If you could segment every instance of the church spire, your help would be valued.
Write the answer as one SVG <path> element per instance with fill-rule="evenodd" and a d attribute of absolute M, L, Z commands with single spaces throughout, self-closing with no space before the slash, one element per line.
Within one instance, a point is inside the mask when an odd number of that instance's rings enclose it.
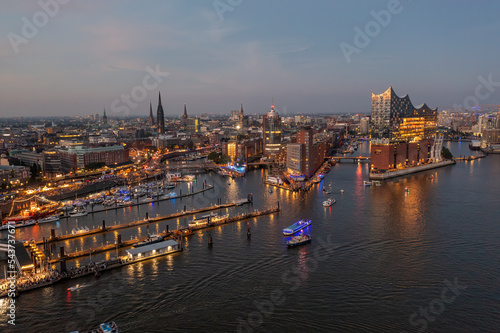
<path fill-rule="evenodd" d="M 186 119 L 187 119 L 187 110 L 186 103 L 184 103 L 184 111 L 183 118 Z"/>
<path fill-rule="evenodd" d="M 153 126 L 155 122 L 154 123 L 154 118 L 152 109 L 152 105 L 150 101 L 150 108 L 149 123 L 150 126 Z"/>
<path fill-rule="evenodd" d="M 103 109 L 103 118 L 102 116 L 103 123 L 107 124 L 105 123 L 107 123 L 107 118 L 106 114 L 105 107 L 103 107 L 104 111 Z"/>
<path fill-rule="evenodd" d="M 165 133 L 165 129 L 164 112 L 161 102 L 161 95 L 159 91 L 158 107 L 157 110 L 157 119 L 158 133 L 163 134 Z"/>

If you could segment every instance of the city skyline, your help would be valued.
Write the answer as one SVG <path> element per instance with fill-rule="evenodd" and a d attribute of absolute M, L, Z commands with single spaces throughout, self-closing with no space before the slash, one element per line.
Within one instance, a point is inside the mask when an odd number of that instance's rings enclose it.
<path fill-rule="evenodd" d="M 159 91 L 164 93 L 165 116 L 182 116 L 184 102 L 189 105 L 190 114 L 212 113 L 227 114 L 243 102 L 247 114 L 266 114 L 273 96 L 279 115 L 303 113 L 370 113 L 370 93 L 378 94 L 393 85 L 399 95 L 411 94 L 414 104 L 427 103 L 442 110 L 458 105 L 497 104 L 500 78 L 495 59 L 499 46 L 492 43 L 500 27 L 494 16 L 500 5 L 492 1 L 474 2 L 419 2 L 402 1 L 318 2 L 304 6 L 301 1 L 271 3 L 243 1 L 234 6 L 222 1 L 200 3 L 162 2 L 138 3 L 130 2 L 82 3 L 59 0 L 48 0 L 43 4 L 9 3 L 1 13 L 2 47 L 0 53 L 4 65 L 0 70 L 0 117 L 17 116 L 68 116 L 100 113 L 104 104 L 109 117 L 149 114 L 149 103 L 154 102 Z M 126 101 L 124 95 L 134 95 L 139 97 Z"/>

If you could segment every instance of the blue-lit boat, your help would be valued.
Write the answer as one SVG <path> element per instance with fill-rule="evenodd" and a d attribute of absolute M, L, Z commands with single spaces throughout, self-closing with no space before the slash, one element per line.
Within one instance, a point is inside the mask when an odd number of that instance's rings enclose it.
<path fill-rule="evenodd" d="M 311 220 L 301 220 L 284 229 L 283 230 L 283 234 L 286 236 L 292 235 L 305 228 L 311 225 Z"/>
<path fill-rule="evenodd" d="M 311 238 L 312 239 L 310 235 L 304 234 L 305 235 L 301 235 L 295 236 L 290 240 L 286 242 L 287 246 L 290 247 L 298 246 L 304 244 L 311 242 Z"/>

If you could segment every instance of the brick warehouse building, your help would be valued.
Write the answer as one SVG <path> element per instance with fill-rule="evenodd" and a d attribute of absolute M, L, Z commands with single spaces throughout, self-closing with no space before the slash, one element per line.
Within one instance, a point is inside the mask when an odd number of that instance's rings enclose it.
<path fill-rule="evenodd" d="M 433 140 L 424 140 L 419 142 L 405 143 L 373 143 L 371 146 L 371 166 L 372 171 L 383 171 L 400 168 L 407 166 L 419 165 L 428 162 L 431 157 L 431 149 L 433 144 Z"/>

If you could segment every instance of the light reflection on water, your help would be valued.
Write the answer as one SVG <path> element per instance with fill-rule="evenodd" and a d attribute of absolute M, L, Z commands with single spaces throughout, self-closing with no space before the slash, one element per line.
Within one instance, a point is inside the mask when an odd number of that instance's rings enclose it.
<path fill-rule="evenodd" d="M 219 196 L 225 203 L 253 192 L 255 210 L 270 207 L 279 201 L 283 211 L 277 214 L 251 219 L 252 238 L 246 238 L 246 221 L 215 228 L 211 233 L 214 238 L 214 247 L 208 250 L 206 231 L 199 231 L 185 239 L 185 252 L 127 266 L 115 271 L 122 272 L 129 288 L 114 297 L 112 304 L 105 305 L 91 324 L 75 310 L 85 302 L 79 296 L 66 300 L 65 283 L 24 294 L 19 298 L 19 319 L 37 331 L 63 331 L 60 322 L 74 317 L 83 329 L 113 318 L 126 331 L 164 331 L 166 317 L 171 330 L 235 331 L 238 317 L 245 318 L 255 309 L 254 301 L 266 300 L 274 289 L 284 290 L 286 301 L 261 325 L 265 331 L 286 331 L 292 319 L 304 321 L 319 331 L 411 331 L 408 321 L 409 315 L 440 295 L 445 279 L 452 280 L 456 277 L 465 284 L 474 286 L 474 292 L 466 292 L 428 328 L 433 331 L 487 331 L 498 323 L 491 310 L 496 304 L 491 299 L 491 293 L 499 284 L 500 268 L 491 264 L 491 256 L 480 249 L 496 249 L 497 237 L 500 233 L 496 211 L 481 207 L 496 207 L 500 186 L 499 177 L 475 177 L 482 174 L 493 175 L 500 169 L 500 156 L 489 156 L 483 160 L 468 162 L 384 182 L 381 186 L 363 187 L 363 180 L 368 180 L 368 164 L 338 163 L 320 184 L 305 194 L 276 190 L 271 195 L 261 181 L 265 174 L 264 170 L 250 172 L 244 179 L 232 181 L 208 200 L 214 204 Z M 145 212 L 167 214 L 199 203 L 194 197 L 163 203 L 88 215 L 81 223 L 100 225 L 103 219 L 125 223 L 145 216 Z M 309 231 L 314 239 L 311 244 L 287 250 L 281 230 L 303 217 L 311 218 L 313 222 Z M 319 262 L 316 270 L 312 268 L 313 251 L 327 235 L 339 246 L 325 262 Z M 301 287 L 293 293 L 281 278 L 283 272 L 292 271 L 296 266 Z M 186 225 L 192 216 L 149 225 L 150 231 Z M 321 205 L 326 196 L 321 189 L 331 181 L 337 203 L 327 209 Z M 80 290 L 84 294 L 97 294 L 106 288 L 106 273 L 90 288 Z M 83 238 L 84 246 L 114 239 L 118 234 L 114 233 Z M 143 226 L 119 231 L 124 240 L 146 232 Z M 445 143 L 455 156 L 468 154 L 467 145 Z M 227 210 L 231 215 L 250 211 L 247 205 Z M 69 249 L 82 241 L 72 241 L 60 243 Z M 72 223 L 61 221 L 61 228 L 72 230 Z M 361 154 L 369 148 L 368 144 L 362 144 L 356 153 Z M 490 268 L 487 280 L 482 277 L 485 267 Z M 40 226 L 44 233 L 50 235 L 50 228 Z M 21 235 L 30 236 L 30 231 L 19 231 Z M 163 295 L 160 301 L 150 295 Z M 183 307 L 190 311 L 172 311 Z M 207 312 L 206 299 L 211 303 Z M 104 255 L 116 255 L 114 251 Z"/>

